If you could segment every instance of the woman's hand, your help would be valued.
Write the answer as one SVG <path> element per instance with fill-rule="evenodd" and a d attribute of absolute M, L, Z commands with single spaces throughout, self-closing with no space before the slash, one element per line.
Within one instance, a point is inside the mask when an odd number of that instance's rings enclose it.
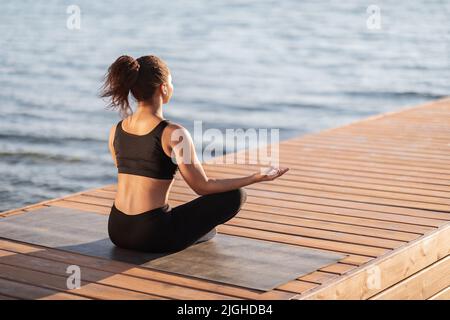
<path fill-rule="evenodd" d="M 289 168 L 285 168 L 269 167 L 270 168 L 261 169 L 260 172 L 257 172 L 252 175 L 255 183 L 256 182 L 271 181 L 279 177 L 285 173 L 289 170 Z"/>

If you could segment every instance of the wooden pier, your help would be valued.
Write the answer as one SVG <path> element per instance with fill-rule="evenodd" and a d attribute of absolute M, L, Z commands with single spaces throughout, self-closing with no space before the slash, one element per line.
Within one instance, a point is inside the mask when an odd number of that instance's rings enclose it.
<path fill-rule="evenodd" d="M 145 268 L 137 265 L 24 243 L 0 237 L 0 257 L 8 259 L 0 259 L 0 299 L 450 299 L 450 99 L 443 99 L 422 105 L 372 117 L 341 127 L 280 142 L 280 165 L 290 167 L 290 171 L 279 179 L 245 187 L 248 194 L 247 202 L 237 216 L 216 229 L 219 233 L 294 245 L 345 254 L 344 259 L 267 291 L 263 291 L 213 282 Z M 108 215 L 115 195 L 115 185 L 110 185 L 0 213 L 1 218 L 13 215 L 32 215 L 34 210 L 48 206 L 74 208 L 95 214 Z M 234 177 L 258 170 L 259 165 L 220 165 L 205 163 L 205 169 L 210 177 Z M 198 197 L 177 174 L 168 203 L 175 206 Z M 66 267 L 73 264 L 83 267 L 83 282 L 80 289 L 68 290 L 66 286 Z"/>

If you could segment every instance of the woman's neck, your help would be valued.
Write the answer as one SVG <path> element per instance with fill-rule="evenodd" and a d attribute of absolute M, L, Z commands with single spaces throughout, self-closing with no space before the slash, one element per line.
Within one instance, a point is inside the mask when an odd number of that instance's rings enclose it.
<path fill-rule="evenodd" d="M 137 109 L 135 113 L 133 114 L 138 118 L 143 116 L 145 117 L 149 116 L 153 117 L 157 117 L 163 119 L 162 107 L 162 103 L 156 104 L 151 104 L 142 102 L 138 102 Z"/>

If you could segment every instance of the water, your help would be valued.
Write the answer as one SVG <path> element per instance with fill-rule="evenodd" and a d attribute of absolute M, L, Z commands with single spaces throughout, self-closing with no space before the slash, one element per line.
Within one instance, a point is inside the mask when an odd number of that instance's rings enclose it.
<path fill-rule="evenodd" d="M 116 182 L 116 172 L 107 145 L 109 127 L 119 120 L 118 114 L 104 109 L 105 103 L 97 97 L 103 74 L 110 63 L 122 53 L 136 56 L 155 54 L 166 60 L 172 71 L 175 93 L 170 105 L 165 105 L 164 116 L 193 130 L 193 120 L 203 120 L 204 127 L 225 128 L 279 128 L 282 139 L 341 125 L 365 117 L 449 95 L 450 67 L 450 1 L 376 1 L 381 9 L 381 30 L 369 30 L 366 26 L 366 1 L 188 1 L 108 1 L 108 6 L 96 1 L 75 1 L 81 10 L 81 30 L 71 30 L 66 27 L 67 8 L 73 1 L 47 1 L 2 1 L 0 5 L 0 178 L 0 211 L 18 207 L 90 188 Z"/>

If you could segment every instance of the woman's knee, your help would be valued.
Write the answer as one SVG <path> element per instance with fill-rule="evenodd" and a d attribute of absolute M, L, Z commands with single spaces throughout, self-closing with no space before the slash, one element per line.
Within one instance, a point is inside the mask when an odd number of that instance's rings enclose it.
<path fill-rule="evenodd" d="M 239 211 L 243 204 L 246 202 L 247 198 L 247 194 L 244 188 L 239 188 L 228 191 L 226 197 L 226 205 L 231 207 L 232 211 Z"/>

